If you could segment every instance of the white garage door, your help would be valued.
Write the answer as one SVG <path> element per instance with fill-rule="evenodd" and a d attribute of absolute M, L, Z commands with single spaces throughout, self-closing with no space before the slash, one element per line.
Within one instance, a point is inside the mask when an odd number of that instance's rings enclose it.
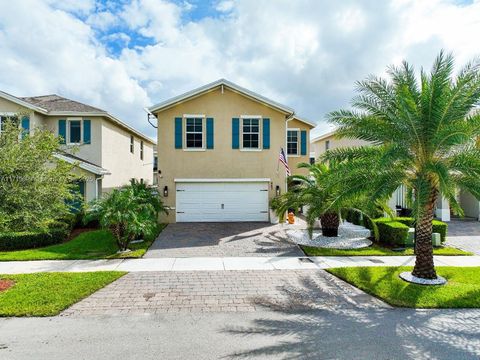
<path fill-rule="evenodd" d="M 268 182 L 202 182 L 182 183 L 180 182 L 176 184 L 176 222 L 223 222 L 268 221 Z"/>

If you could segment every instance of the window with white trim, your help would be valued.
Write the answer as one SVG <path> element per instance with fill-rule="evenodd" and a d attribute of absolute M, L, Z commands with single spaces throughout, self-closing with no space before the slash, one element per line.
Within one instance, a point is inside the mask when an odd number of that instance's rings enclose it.
<path fill-rule="evenodd" d="M 82 121 L 80 120 L 68 120 L 68 137 L 69 141 L 67 141 L 71 144 L 80 144 L 81 142 L 82 128 Z"/>
<path fill-rule="evenodd" d="M 140 146 L 140 159 L 143 160 L 144 158 L 144 143 L 145 142 L 141 141 Z"/>
<path fill-rule="evenodd" d="M 185 121 L 186 126 L 185 137 L 185 147 L 188 149 L 202 149 L 204 144 L 203 124 L 203 118 L 198 118 L 186 118 Z"/>
<path fill-rule="evenodd" d="M 134 151 L 134 137 L 132 134 L 130 137 L 130 151 L 133 155 Z"/>
<path fill-rule="evenodd" d="M 326 151 L 330 149 L 330 140 L 326 140 L 325 143 L 325 149 Z"/>
<path fill-rule="evenodd" d="M 256 118 L 242 118 L 242 147 L 246 149 L 260 149 L 260 119 Z"/>
<path fill-rule="evenodd" d="M 290 155 L 298 155 L 299 153 L 299 131 L 297 130 L 287 130 L 287 154 Z"/>

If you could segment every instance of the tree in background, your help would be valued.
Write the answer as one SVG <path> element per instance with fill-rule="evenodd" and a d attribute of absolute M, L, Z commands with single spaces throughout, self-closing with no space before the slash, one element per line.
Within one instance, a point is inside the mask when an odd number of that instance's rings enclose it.
<path fill-rule="evenodd" d="M 376 146 L 368 146 L 328 150 L 322 160 L 338 162 L 337 175 L 344 189 L 342 196 L 347 198 L 368 190 L 371 201 L 389 196 L 402 184 L 414 193 L 413 210 L 416 229 L 416 261 L 412 275 L 425 279 L 436 279 L 437 275 L 434 267 L 432 237 L 432 221 L 438 197 L 443 196 L 448 200 L 454 211 L 462 213 L 455 195 L 458 188 L 471 192 L 476 198 L 480 200 L 480 151 L 476 143 L 480 133 L 480 116 L 473 111 L 480 99 L 480 61 L 468 63 L 455 78 L 453 74 L 454 62 L 452 56 L 439 53 L 429 74 L 422 69 L 418 78 L 412 66 L 405 62 L 399 67 L 392 66 L 388 70 L 389 80 L 371 76 L 365 80 L 357 83 L 358 96 L 353 99 L 353 110 L 342 110 L 329 113 L 329 121 L 338 126 L 337 136 L 365 140 Z"/>
<path fill-rule="evenodd" d="M 49 131 L 37 129 L 32 134 L 27 134 L 20 129 L 16 120 L 20 115 L 13 117 L 2 123 L 2 129 L 0 135 L 0 231 L 20 231 L 47 230 L 70 214 L 70 208 L 67 202 L 75 199 L 75 186 L 74 182 L 78 177 L 72 173 L 73 165 L 59 160 L 53 155 L 60 151 L 60 143 L 58 138 Z"/>

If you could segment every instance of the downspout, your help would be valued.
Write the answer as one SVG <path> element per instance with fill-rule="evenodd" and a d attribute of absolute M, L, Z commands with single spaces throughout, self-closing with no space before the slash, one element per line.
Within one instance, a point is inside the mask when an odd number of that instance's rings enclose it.
<path fill-rule="evenodd" d="M 288 122 L 292 120 L 293 120 L 294 116 L 295 116 L 295 112 L 291 112 L 293 113 L 286 115 L 286 121 L 285 138 L 285 142 L 284 146 L 285 152 L 285 157 L 288 165 L 288 152 L 287 147 L 288 129 Z M 288 181 L 286 177 L 285 182 L 285 191 L 288 191 Z"/>

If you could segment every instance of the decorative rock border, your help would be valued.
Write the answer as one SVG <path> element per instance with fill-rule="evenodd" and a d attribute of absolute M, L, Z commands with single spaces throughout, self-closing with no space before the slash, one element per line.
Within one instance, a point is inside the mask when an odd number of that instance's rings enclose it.
<path fill-rule="evenodd" d="M 286 230 L 287 235 L 291 241 L 295 242 L 296 244 L 309 246 L 325 248 L 346 250 L 351 249 L 359 249 L 368 247 L 372 245 L 372 241 L 362 237 L 349 237 L 342 234 L 336 237 L 325 237 L 319 232 L 314 232 L 311 240 L 308 235 L 308 231 L 299 229 L 293 230 Z"/>
<path fill-rule="evenodd" d="M 403 272 L 398 276 L 403 280 L 414 284 L 423 285 L 444 285 L 448 282 L 447 281 L 446 279 L 442 277 L 437 275 L 437 279 L 425 279 L 414 276 L 411 272 Z"/>

